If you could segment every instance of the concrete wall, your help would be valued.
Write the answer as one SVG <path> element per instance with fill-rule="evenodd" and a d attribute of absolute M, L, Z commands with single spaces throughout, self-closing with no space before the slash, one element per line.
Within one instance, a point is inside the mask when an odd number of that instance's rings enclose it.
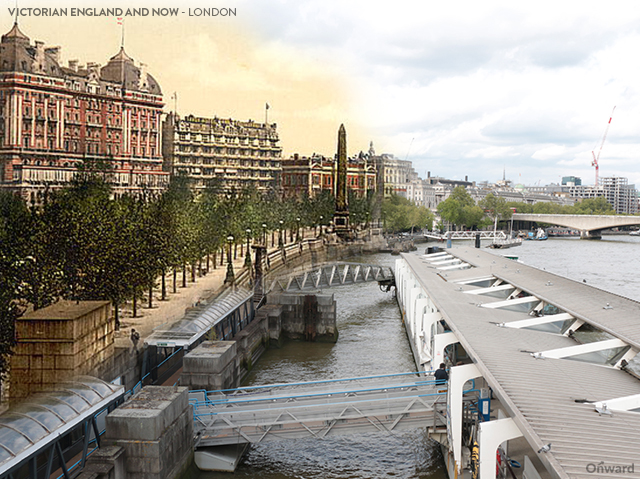
<path fill-rule="evenodd" d="M 147 386 L 106 417 L 106 432 L 103 439 L 104 446 L 121 446 L 125 451 L 125 478 L 130 479 L 173 479 L 181 476 L 192 462 L 193 448 L 193 413 L 188 401 L 188 389 L 184 387 Z"/>
<path fill-rule="evenodd" d="M 266 312 L 262 313 L 258 310 L 252 322 L 234 337 L 234 341 L 236 341 L 241 367 L 241 381 L 245 374 L 250 371 L 257 360 L 264 352 L 269 343 L 269 324 Z"/>
<path fill-rule="evenodd" d="M 105 301 L 60 301 L 53 305 L 24 315 L 16 321 L 16 335 L 17 343 L 11 358 L 11 380 L 10 395 L 12 400 L 26 397 L 32 393 L 48 389 L 60 382 L 71 379 L 75 376 L 87 374 L 103 377 L 106 372 L 112 369 L 112 360 L 114 352 L 114 323 L 110 320 L 111 312 L 110 302 Z"/>

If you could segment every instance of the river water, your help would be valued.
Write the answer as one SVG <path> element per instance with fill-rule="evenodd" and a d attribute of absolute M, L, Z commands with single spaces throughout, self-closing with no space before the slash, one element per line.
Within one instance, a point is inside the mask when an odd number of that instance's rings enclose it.
<path fill-rule="evenodd" d="M 415 371 L 415 366 L 396 301 L 391 293 L 382 293 L 374 283 L 334 288 L 326 293 L 333 293 L 337 301 L 337 321 L 340 334 L 337 344 L 289 342 L 281 349 L 270 350 L 264 354 L 246 381 L 246 385 L 307 381 Z M 313 439 L 275 442 L 252 446 L 234 476 L 255 479 L 285 479 L 304 478 L 351 479 L 392 477 L 412 479 L 442 479 L 447 478 L 438 445 L 427 438 L 423 430 L 392 434 L 363 434 L 328 438 L 321 441 Z M 640 237 L 606 236 L 600 241 L 588 241 L 575 238 L 555 238 L 544 241 L 525 241 L 522 246 L 507 250 L 525 263 L 629 297 L 640 301 Z M 356 258 L 360 262 L 393 266 L 396 257 L 386 254 L 377 254 Z M 231 474 L 198 472 L 194 479 L 230 479 Z M 424 251 L 426 245 L 420 245 L 420 252 Z"/>

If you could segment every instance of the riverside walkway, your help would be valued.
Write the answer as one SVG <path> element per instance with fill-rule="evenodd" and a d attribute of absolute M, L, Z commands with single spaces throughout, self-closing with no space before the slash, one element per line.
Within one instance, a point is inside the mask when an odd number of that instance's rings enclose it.
<path fill-rule="evenodd" d="M 451 478 L 458 474 L 477 474 L 482 479 L 496 476 L 496 448 L 523 436 L 529 448 L 523 475 L 527 477 L 578 478 L 634 478 L 640 459 L 640 381 L 634 372 L 634 358 L 640 349 L 640 303 L 478 249 L 460 248 L 430 255 L 404 254 L 395 266 L 398 295 L 416 361 L 426 369 L 455 355 L 469 355 L 464 364 L 451 367 L 448 400 L 449 425 L 448 436 L 442 443 Z M 485 382 L 501 405 L 506 417 L 482 421 L 471 429 L 463 428 L 460 403 L 463 384 L 471 378 Z M 469 453 L 476 440 L 479 446 L 479 462 L 468 461 Z M 458 262 L 455 269 L 444 269 L 439 263 L 455 258 Z M 531 459 L 541 465 L 536 472 Z M 581 334 L 587 326 L 592 333 Z"/>

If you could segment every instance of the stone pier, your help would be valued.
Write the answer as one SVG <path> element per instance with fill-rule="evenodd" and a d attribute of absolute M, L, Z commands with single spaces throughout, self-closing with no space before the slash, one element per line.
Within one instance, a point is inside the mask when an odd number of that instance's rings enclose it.
<path fill-rule="evenodd" d="M 192 407 L 188 402 L 188 389 L 184 387 L 147 386 L 106 417 L 106 430 L 103 440 L 104 445 L 121 447 L 125 452 L 125 478 L 130 479 L 172 479 L 180 477 L 191 464 L 193 452 L 193 416 Z"/>
<path fill-rule="evenodd" d="M 299 340 L 327 342 L 336 342 L 338 338 L 338 331 L 336 323 L 336 302 L 333 295 L 279 294 L 281 295 L 270 295 L 268 300 L 269 304 L 277 304 L 280 308 L 280 318 L 281 334 L 290 339 Z M 272 321 L 270 317 L 270 333 L 272 332 L 271 323 Z M 274 323 L 279 320 L 273 318 Z"/>
<path fill-rule="evenodd" d="M 183 370 L 180 377 L 180 385 L 185 386 L 192 390 L 204 390 L 208 391 L 234 388 L 239 386 L 241 357 L 238 353 L 236 341 L 205 341 L 183 357 Z"/>
<path fill-rule="evenodd" d="M 87 301 L 79 302 L 62 300 L 52 305 L 26 314 L 17 320 L 15 325 L 17 342 L 11 360 L 11 386 L 10 391 L 11 401 L 27 397 L 31 394 L 52 388 L 57 384 L 79 375 L 92 375 L 100 377 L 108 377 L 113 366 L 114 342 L 114 322 L 110 320 L 111 310 L 110 303 L 106 301 Z"/>

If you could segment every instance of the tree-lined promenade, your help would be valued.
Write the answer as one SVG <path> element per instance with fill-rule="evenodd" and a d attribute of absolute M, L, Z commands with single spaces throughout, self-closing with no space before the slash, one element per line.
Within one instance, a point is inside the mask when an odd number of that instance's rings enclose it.
<path fill-rule="evenodd" d="M 328 227 L 333 216 L 335 202 L 332 194 L 321 194 L 314 198 L 284 199 L 275 194 L 260 194 L 256 191 L 224 192 L 213 185 L 196 197 L 190 189 L 186 178 L 175 177 L 167 191 L 159 197 L 113 197 L 108 183 L 96 174 L 79 174 L 71 186 L 51 193 L 39 206 L 30 206 L 21 198 L 8 193 L 0 193 L 0 372 L 6 372 L 8 356 L 14 343 L 14 321 L 28 308 L 43 308 L 62 298 L 72 300 L 110 300 L 114 307 L 115 322 L 119 325 L 119 309 L 125 302 L 132 301 L 134 317 L 139 302 L 144 296 L 151 304 L 154 289 L 160 289 L 162 299 L 167 298 L 167 288 L 185 287 L 189 277 L 193 280 L 226 260 L 225 249 L 232 248 L 234 255 L 243 254 L 248 242 L 267 242 L 273 245 L 298 240 L 302 228 Z M 371 217 L 371 195 L 364 198 L 350 197 L 350 220 L 353 225 L 365 224 Z"/>

